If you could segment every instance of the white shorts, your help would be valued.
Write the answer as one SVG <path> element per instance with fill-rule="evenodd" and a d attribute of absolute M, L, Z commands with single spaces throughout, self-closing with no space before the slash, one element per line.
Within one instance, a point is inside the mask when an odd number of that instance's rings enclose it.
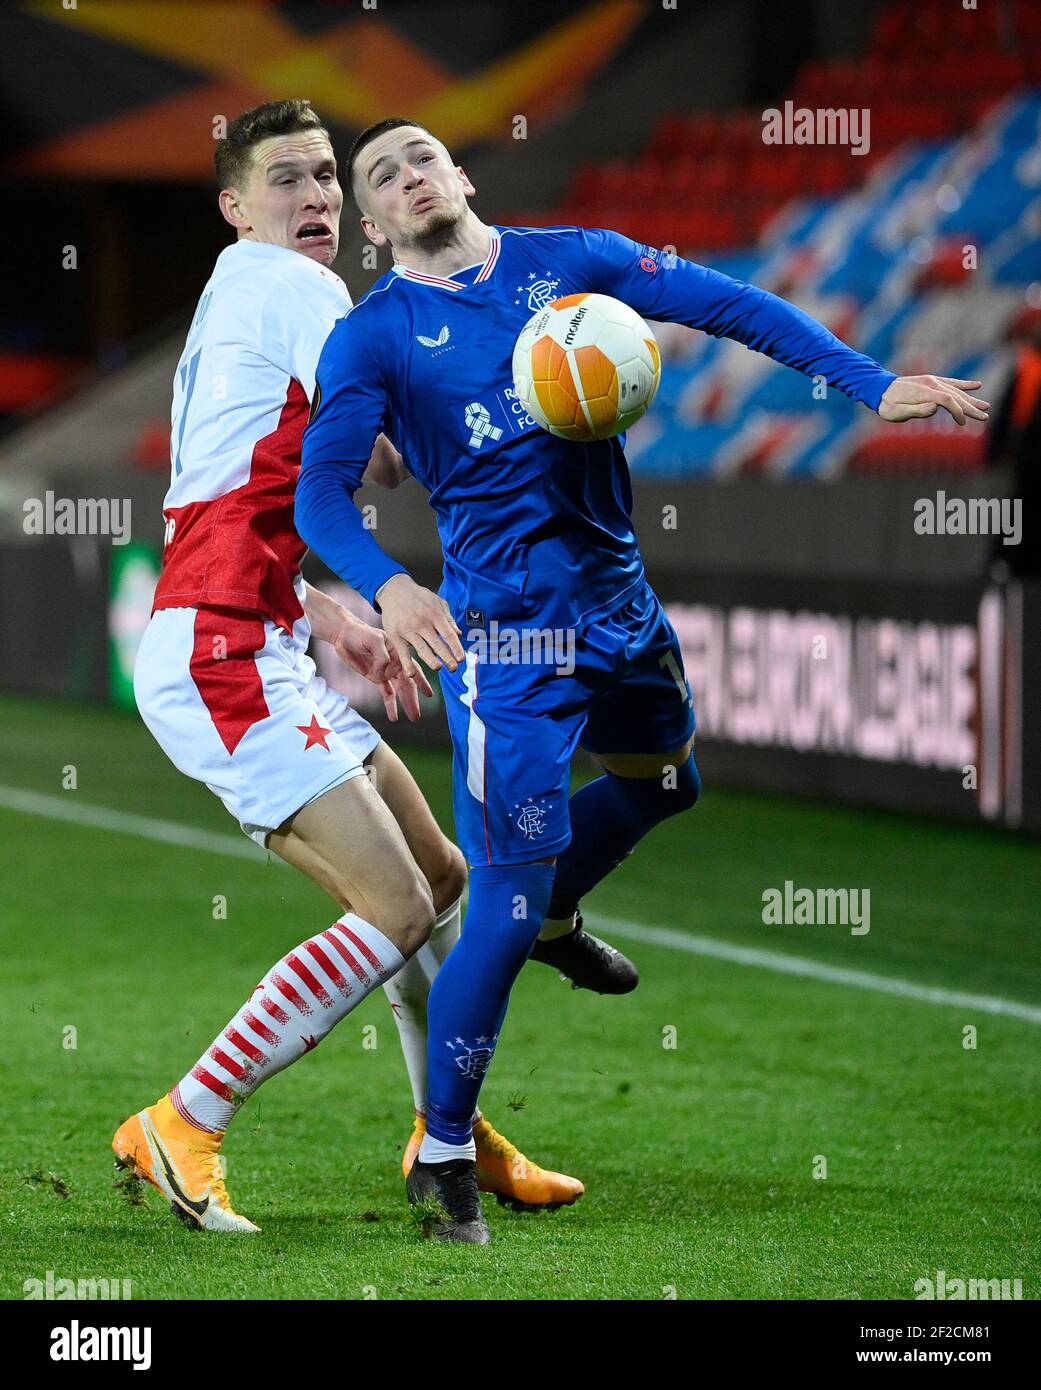
<path fill-rule="evenodd" d="M 138 709 L 154 737 L 178 769 L 211 788 L 252 839 L 265 846 L 269 833 L 305 805 L 329 789 L 365 773 L 363 762 L 381 741 L 379 733 L 318 675 L 306 649 L 310 631 L 306 617 L 296 623 L 292 637 L 263 616 L 227 609 L 173 608 L 156 611 L 143 635 L 133 676 Z"/>

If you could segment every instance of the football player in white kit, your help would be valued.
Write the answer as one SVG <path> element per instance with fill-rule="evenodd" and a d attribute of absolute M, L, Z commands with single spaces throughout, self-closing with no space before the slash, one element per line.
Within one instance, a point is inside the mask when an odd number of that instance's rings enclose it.
<path fill-rule="evenodd" d="M 185 1224 L 211 1230 L 253 1232 L 259 1227 L 233 1210 L 224 1183 L 219 1149 L 230 1118 L 260 1084 L 310 1050 L 377 985 L 384 985 L 398 1025 L 417 1114 L 404 1162 L 407 1171 L 423 1137 L 426 1082 L 426 1000 L 433 975 L 458 936 L 465 860 L 438 827 L 413 777 L 372 726 L 318 676 L 306 649 L 312 633 L 380 687 L 389 716 L 419 717 L 419 692 L 379 632 L 303 581 L 299 568 L 305 549 L 293 526 L 294 493 L 319 354 L 332 325 L 352 305 L 345 285 L 333 271 L 342 199 L 329 135 L 307 101 L 269 102 L 235 118 L 216 151 L 220 210 L 238 238 L 221 253 L 198 305 L 175 378 L 164 565 L 135 669 L 135 697 L 146 724 L 177 768 L 214 790 L 248 835 L 306 873 L 338 902 L 341 916 L 282 956 L 186 1075 L 159 1101 L 127 1119 L 112 1140 L 118 1161 L 158 1188 Z M 482 1118 L 475 1126 L 479 1183 L 513 1205 L 553 1207 L 574 1202 L 584 1189 L 578 1180 L 532 1164 Z M 430 664 L 454 666 L 464 656 L 446 603 L 431 592 L 416 620 L 416 649 Z M 366 477 L 395 486 L 405 472 L 395 450 L 381 436 Z"/>

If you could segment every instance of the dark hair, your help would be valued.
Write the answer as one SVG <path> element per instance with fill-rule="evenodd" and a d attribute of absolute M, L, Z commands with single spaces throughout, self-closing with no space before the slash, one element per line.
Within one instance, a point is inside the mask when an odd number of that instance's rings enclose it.
<path fill-rule="evenodd" d="M 225 138 L 216 142 L 214 161 L 219 188 L 234 187 L 240 190 L 248 180 L 254 146 L 268 137 L 303 131 L 316 131 L 329 135 L 323 123 L 307 99 L 296 98 L 267 102 L 242 112 L 229 124 Z"/>
<path fill-rule="evenodd" d="M 354 166 L 363 149 L 384 133 L 397 128 L 411 126 L 426 131 L 426 127 L 419 122 L 409 118 L 392 117 L 371 125 L 362 131 L 356 138 L 349 150 L 346 161 L 345 172 L 346 183 L 353 193 L 354 188 L 353 181 Z"/>

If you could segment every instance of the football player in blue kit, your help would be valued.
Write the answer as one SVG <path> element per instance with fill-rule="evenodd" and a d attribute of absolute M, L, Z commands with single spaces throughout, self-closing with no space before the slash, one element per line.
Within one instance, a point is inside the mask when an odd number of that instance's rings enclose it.
<path fill-rule="evenodd" d="M 468 206 L 475 189 L 441 142 L 416 122 L 393 118 L 364 130 L 350 151 L 346 176 L 372 243 L 392 246 L 394 265 L 332 330 L 321 357 L 296 498 L 298 532 L 329 566 L 382 611 L 384 630 L 410 672 L 413 651 L 440 673 L 451 732 L 457 837 L 471 867 L 469 904 L 462 935 L 435 979 L 429 997 L 428 1128 L 406 1184 L 410 1201 L 433 1195 L 445 1213 L 439 1236 L 484 1244 L 489 1238 L 476 1187 L 471 1120 L 504 1020 L 512 984 L 527 958 L 582 936 L 578 904 L 658 823 L 695 806 L 701 785 L 694 757 L 694 713 L 677 636 L 646 577 L 631 519 L 631 484 L 621 438 L 575 444 L 546 433 L 525 413 L 514 396 L 511 363 L 516 337 L 533 312 L 551 300 L 587 290 L 613 296 L 647 317 L 732 338 L 835 387 L 894 422 L 948 410 L 957 422 L 986 418 L 986 404 L 967 394 L 980 383 L 933 377 L 900 378 L 844 344 L 809 315 L 763 290 L 603 229 L 488 227 Z M 444 581 L 438 596 L 418 586 L 367 529 L 353 499 L 380 431 L 392 438 L 415 478 L 428 489 L 444 552 Z M 569 767 L 577 745 L 594 754 L 604 772 L 569 799 Z"/>

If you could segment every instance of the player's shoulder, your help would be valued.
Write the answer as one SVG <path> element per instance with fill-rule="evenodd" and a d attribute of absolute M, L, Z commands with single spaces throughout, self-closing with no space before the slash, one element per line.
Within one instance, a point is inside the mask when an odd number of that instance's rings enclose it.
<path fill-rule="evenodd" d="M 578 249 L 590 230 L 570 223 L 547 227 L 537 227 L 496 225 L 494 229 L 499 235 L 501 245 L 504 250 L 517 249 L 537 256 L 543 254 L 547 246 Z"/>
<path fill-rule="evenodd" d="M 212 282 L 226 297 L 244 301 L 255 307 L 276 299 L 287 290 L 299 296 L 322 303 L 339 304 L 343 313 L 350 305 L 350 297 L 344 282 L 336 273 L 297 251 L 277 245 L 242 239 L 222 251 L 215 266 Z"/>
<path fill-rule="evenodd" d="M 400 296 L 401 277 L 392 269 L 379 278 L 354 304 L 348 317 L 354 318 L 356 328 L 375 312 L 383 312 L 388 309 L 395 308 L 401 303 Z"/>
<path fill-rule="evenodd" d="M 549 227 L 498 227 L 501 246 L 508 255 L 511 251 L 530 260 L 553 261 L 566 265 L 570 262 L 575 267 L 585 264 L 592 258 L 600 259 L 606 257 L 612 260 L 626 256 L 636 245 L 608 228 L 588 227 L 575 224 L 562 224 Z"/>
<path fill-rule="evenodd" d="M 522 238 L 537 236 L 555 237 L 584 232 L 586 229 L 576 224 L 561 224 L 550 226 L 529 226 L 505 225 L 495 224 L 495 230 L 501 237 L 514 236 Z"/>
<path fill-rule="evenodd" d="M 398 295 L 393 292 L 393 285 L 400 278 L 393 274 L 388 274 L 378 281 L 363 295 L 333 324 L 324 346 L 322 355 L 324 363 L 351 360 L 356 364 L 378 358 L 380 346 L 388 342 L 388 319 L 385 309 L 398 307 Z"/>
<path fill-rule="evenodd" d="M 332 350 L 345 353 L 354 349 L 357 344 L 365 345 L 371 355 L 378 344 L 387 341 L 388 314 L 392 325 L 395 313 L 406 310 L 400 289 L 400 277 L 390 271 L 374 283 L 335 324 L 328 345 Z"/>

